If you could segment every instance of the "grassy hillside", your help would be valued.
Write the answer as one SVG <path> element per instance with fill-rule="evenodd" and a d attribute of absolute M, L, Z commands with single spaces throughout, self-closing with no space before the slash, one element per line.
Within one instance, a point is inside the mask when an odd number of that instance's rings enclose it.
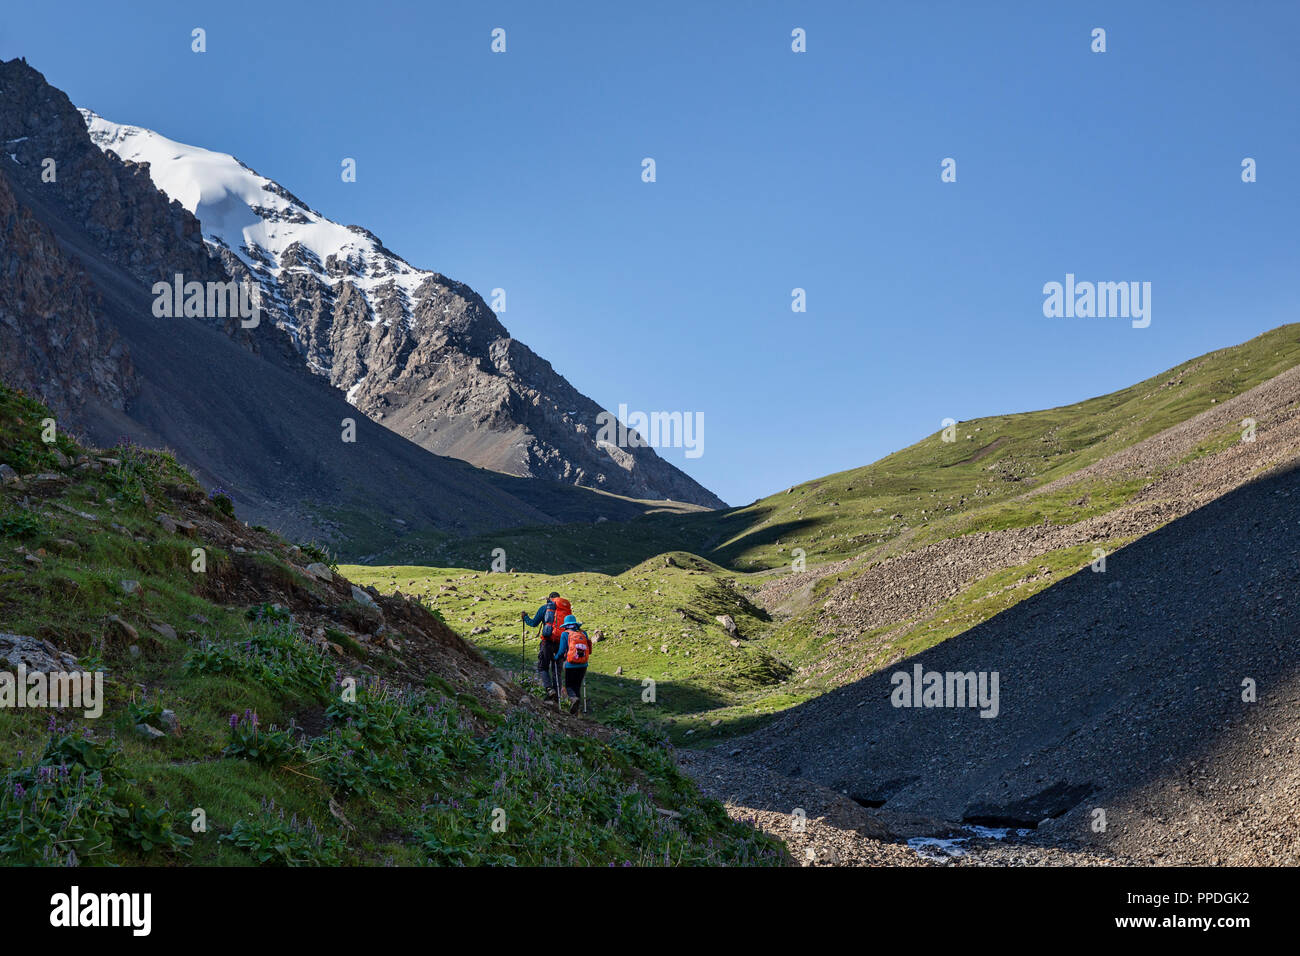
<path fill-rule="evenodd" d="M 549 712 L 516 689 L 429 610 L 414 601 L 371 595 L 324 566 L 325 555 L 234 521 L 226 498 L 207 495 L 169 455 L 128 446 L 90 453 L 63 436 L 54 447 L 40 441 L 41 422 L 51 413 L 30 399 L 0 386 L 0 462 L 13 470 L 0 470 L 0 631 L 73 654 L 83 670 L 105 672 L 106 709 L 100 718 L 42 708 L 0 710 L 0 853 L 8 863 L 292 865 L 385 864 L 761 864 L 782 862 L 784 852 L 750 828 L 734 823 L 680 774 L 663 738 L 625 708 L 598 724 Z M 197 548 L 207 565 L 196 571 Z"/>
<path fill-rule="evenodd" d="M 644 679 L 657 681 L 656 713 L 678 743 L 710 742 L 751 727 L 763 717 L 959 635 L 1094 562 L 1098 548 L 1111 553 L 1156 527 L 1183 504 L 1174 472 L 1189 462 L 1237 454 L 1242 444 L 1235 425 L 1207 435 L 1180 458 L 1142 463 L 1027 494 L 1197 415 L 1300 363 L 1300 326 L 1293 325 L 1190 362 L 1125 390 L 1062 408 L 962 423 L 949 443 L 938 434 L 866 467 L 815 480 L 733 511 L 647 518 L 628 524 L 539 528 L 458 543 L 442 551 L 477 559 L 468 568 L 489 566 L 493 548 L 504 548 L 507 566 L 551 568 L 551 574 L 502 573 L 414 566 L 347 568 L 348 574 L 377 588 L 420 594 L 503 666 L 520 666 L 519 609 L 532 610 L 553 589 L 570 598 L 587 626 L 603 633 L 593 658 L 592 690 L 600 708 L 639 702 Z M 729 635 L 713 618 L 731 612 L 741 634 Z M 525 669 L 531 671 L 534 640 L 528 637 Z M 803 572 L 793 565 L 796 547 L 803 550 Z"/>
<path fill-rule="evenodd" d="M 954 442 L 944 442 L 939 431 L 870 465 L 808 481 L 741 508 L 690 515 L 652 515 L 627 523 L 603 523 L 514 530 L 445 543 L 418 557 L 421 564 L 487 568 L 494 548 L 504 548 L 512 568 L 556 574 L 579 570 L 617 573 L 665 551 L 687 550 L 735 571 L 754 571 L 791 565 L 791 548 L 801 548 L 809 564 L 852 557 L 909 532 L 923 541 L 994 527 L 1023 527 L 1047 519 L 1064 522 L 1079 519 L 1078 493 L 995 510 L 988 507 L 1084 467 L 1243 392 L 1300 363 L 1300 324 L 1277 328 L 1245 343 L 1201 356 L 1123 390 L 1054 409 L 975 419 L 958 424 Z M 1139 487 L 1107 487 L 1089 504 L 1094 514 L 1122 502 Z M 978 511 L 980 515 L 966 524 L 949 520 Z M 380 554 L 373 563 L 392 564 L 391 555 Z"/>
<path fill-rule="evenodd" d="M 470 639 L 500 667 L 517 672 L 522 666 L 531 681 L 538 642 L 533 630 L 522 636 L 521 610 L 533 614 L 551 589 L 563 592 L 595 640 L 590 674 L 589 701 L 597 720 L 628 707 L 645 717 L 658 720 L 676 742 L 710 739 L 751 726 L 753 719 L 796 701 L 784 688 L 796 664 L 773 634 L 767 614 L 752 603 L 740 577 L 684 552 L 658 556 L 617 576 L 586 572 L 558 577 L 405 566 L 380 567 L 342 566 L 349 578 L 384 591 L 418 596 Z M 736 630 L 730 633 L 716 618 L 730 615 Z M 654 681 L 654 703 L 646 702 L 647 680 Z"/>
<path fill-rule="evenodd" d="M 659 556 L 616 576 L 596 573 L 546 575 L 403 566 L 341 566 L 348 578 L 383 591 L 417 596 L 463 633 L 499 667 L 533 680 L 537 639 L 534 629 L 525 632 L 518 616 L 523 609 L 531 615 L 553 589 L 568 597 L 589 633 L 595 637 L 588 687 L 593 719 L 601 720 L 630 706 L 639 716 L 656 723 L 678 746 L 705 746 L 755 728 L 771 715 L 830 690 L 845 680 L 877 669 L 903 653 L 916 653 L 962 632 L 1059 581 L 1092 561 L 1091 546 L 1059 549 L 1027 563 L 991 573 L 934 608 L 869 632 L 839 634 L 820 626 L 817 599 L 800 613 L 776 621 L 753 601 L 763 577 L 736 574 L 681 551 Z M 840 580 L 832 575 L 816 589 L 822 596 Z M 734 635 L 716 619 L 729 614 L 736 626 Z M 655 701 L 646 702 L 647 679 L 654 682 Z M 1113 549 L 1123 541 L 1105 541 Z"/>

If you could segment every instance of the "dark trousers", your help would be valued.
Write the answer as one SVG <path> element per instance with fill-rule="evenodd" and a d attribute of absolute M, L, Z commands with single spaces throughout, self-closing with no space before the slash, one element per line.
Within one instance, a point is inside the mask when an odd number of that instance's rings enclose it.
<path fill-rule="evenodd" d="M 566 667 L 564 671 L 565 688 L 570 699 L 580 698 L 582 685 L 587 672 L 587 665 L 573 667 Z"/>
<path fill-rule="evenodd" d="M 563 666 L 562 662 L 557 662 L 553 659 L 559 648 L 558 642 L 552 642 L 544 639 L 539 642 L 538 656 L 536 668 L 546 689 L 559 691 L 555 681 L 555 668 Z"/>

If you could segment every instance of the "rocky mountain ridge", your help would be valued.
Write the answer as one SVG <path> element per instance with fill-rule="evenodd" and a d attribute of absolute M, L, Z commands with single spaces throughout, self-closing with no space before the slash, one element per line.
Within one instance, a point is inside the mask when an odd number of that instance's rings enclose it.
<path fill-rule="evenodd" d="M 512 336 L 482 298 L 467 286 L 438 273 L 413 267 L 365 228 L 331 221 L 279 184 L 260 175 L 231 155 L 178 143 L 144 128 L 117 124 L 82 109 L 92 142 L 149 172 L 157 186 L 199 219 L 208 247 L 234 278 L 257 283 L 266 320 L 286 335 L 299 362 L 345 394 L 348 401 L 371 418 L 429 450 L 509 475 L 546 478 L 640 499 L 670 499 L 717 509 L 725 503 L 646 447 L 618 447 L 595 440 L 602 407 L 579 392 L 544 359 Z"/>

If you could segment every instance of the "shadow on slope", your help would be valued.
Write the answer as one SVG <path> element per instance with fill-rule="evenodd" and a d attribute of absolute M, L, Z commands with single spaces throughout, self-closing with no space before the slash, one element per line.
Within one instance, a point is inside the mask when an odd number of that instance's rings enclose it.
<path fill-rule="evenodd" d="M 953 820 L 1030 826 L 1089 801 L 1116 801 L 1235 741 L 1231 726 L 1254 706 L 1242 700 L 1243 680 L 1255 681 L 1261 705 L 1276 705 L 1300 672 L 1300 623 L 1293 600 L 1300 580 L 1300 470 L 1293 465 L 1247 484 L 1111 554 L 1103 574 L 1085 569 L 958 636 L 785 713 L 761 732 L 739 741 L 744 760 L 823 783 L 866 803 Z M 894 674 L 911 673 L 917 664 L 927 672 L 998 673 L 998 716 L 983 719 L 973 707 L 894 707 Z M 1274 727 L 1284 747 L 1297 727 Z"/>
<path fill-rule="evenodd" d="M 767 544 L 792 539 L 813 525 L 809 521 L 791 520 L 757 529 L 740 540 L 732 540 L 753 522 L 754 510 L 733 510 L 684 514 L 648 514 L 628 521 L 522 527 L 496 531 L 452 541 L 434 543 L 420 550 L 400 545 L 375 556 L 370 563 L 417 563 L 443 567 L 486 567 L 494 548 L 504 548 L 509 566 L 525 572 L 555 575 L 588 572 L 618 575 L 654 557 L 675 551 L 693 554 L 733 571 L 755 570 L 736 558 L 755 542 Z M 532 482 L 536 479 L 510 479 Z"/>

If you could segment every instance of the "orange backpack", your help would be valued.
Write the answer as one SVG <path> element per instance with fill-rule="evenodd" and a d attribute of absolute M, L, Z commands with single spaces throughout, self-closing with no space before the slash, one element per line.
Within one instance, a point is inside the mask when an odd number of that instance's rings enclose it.
<path fill-rule="evenodd" d="M 558 643 L 560 634 L 565 618 L 572 613 L 571 602 L 563 597 L 550 599 L 551 606 L 551 618 L 544 623 L 543 630 L 543 636 L 546 640 Z"/>
<path fill-rule="evenodd" d="M 584 665 L 588 663 L 590 655 L 590 642 L 587 636 L 583 631 L 576 629 L 567 630 L 568 648 L 566 656 L 566 662 L 577 665 Z"/>

